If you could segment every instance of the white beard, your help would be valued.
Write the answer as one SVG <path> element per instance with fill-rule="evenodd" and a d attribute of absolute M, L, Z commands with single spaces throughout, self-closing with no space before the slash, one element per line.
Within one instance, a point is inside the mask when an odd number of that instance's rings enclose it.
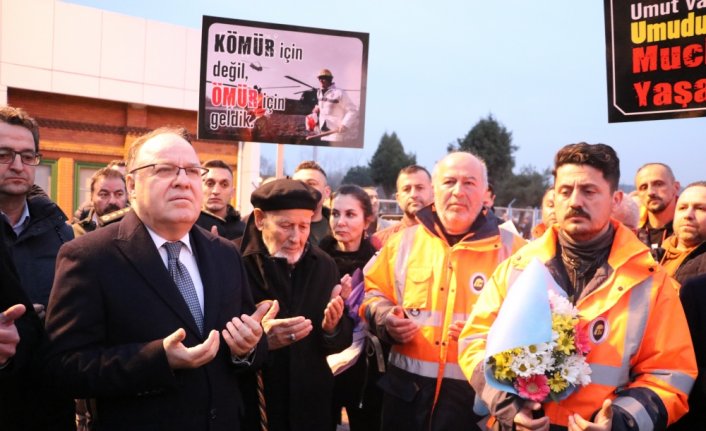
<path fill-rule="evenodd" d="M 303 253 L 303 251 L 301 251 L 295 254 L 289 254 L 285 253 L 280 250 L 271 255 L 274 257 L 283 258 L 287 260 L 287 262 L 291 265 L 293 265 L 297 263 L 301 257 Z"/>

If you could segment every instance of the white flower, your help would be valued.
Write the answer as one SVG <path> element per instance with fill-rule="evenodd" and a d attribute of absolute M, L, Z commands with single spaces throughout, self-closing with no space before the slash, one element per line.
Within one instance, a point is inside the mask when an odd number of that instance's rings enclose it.
<path fill-rule="evenodd" d="M 591 370 L 589 365 L 583 356 L 579 355 L 570 355 L 565 358 L 560 365 L 561 374 L 566 380 L 568 382 L 573 385 L 585 385 L 590 383 L 590 376 Z"/>
<path fill-rule="evenodd" d="M 519 376 L 524 377 L 529 377 L 532 375 L 536 374 L 536 368 L 539 362 L 534 354 L 529 353 L 527 348 L 521 350 L 521 353 L 514 357 L 510 366 L 511 370 Z"/>
<path fill-rule="evenodd" d="M 566 298 L 556 293 L 549 289 L 548 293 L 550 305 L 551 310 L 553 314 L 564 315 L 569 315 L 575 318 L 578 314 L 578 309 Z"/>

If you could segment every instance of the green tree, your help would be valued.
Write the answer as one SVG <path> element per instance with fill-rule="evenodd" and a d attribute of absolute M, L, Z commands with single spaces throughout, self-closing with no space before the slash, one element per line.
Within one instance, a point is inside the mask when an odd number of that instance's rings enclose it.
<path fill-rule="evenodd" d="M 377 149 L 369 163 L 370 173 L 374 182 L 382 187 L 386 196 L 390 196 L 395 192 L 397 175 L 401 169 L 412 164 L 416 164 L 416 155 L 412 153 L 405 153 L 401 142 L 394 131 L 390 136 L 385 132 L 381 139 Z"/>
<path fill-rule="evenodd" d="M 514 199 L 513 206 L 517 208 L 528 207 L 541 207 L 542 196 L 551 183 L 551 173 L 548 168 L 542 173 L 538 172 L 534 167 L 530 166 L 523 167 L 518 175 L 511 175 L 507 180 L 502 182 L 496 190 L 496 197 L 495 204 L 498 206 L 507 206 L 509 202 Z"/>
<path fill-rule="evenodd" d="M 511 178 L 515 162 L 513 154 L 519 147 L 512 145 L 512 134 L 490 114 L 486 118 L 482 118 L 468 133 L 463 139 L 458 139 L 456 144 L 450 144 L 447 148 L 448 152 L 457 151 L 468 151 L 480 156 L 485 162 L 488 169 L 488 178 L 497 187 L 502 181 Z"/>
<path fill-rule="evenodd" d="M 359 186 L 364 187 L 374 186 L 374 182 L 371 176 L 371 172 L 369 166 L 359 166 L 352 166 L 346 173 L 342 180 L 342 184 L 354 184 Z"/>

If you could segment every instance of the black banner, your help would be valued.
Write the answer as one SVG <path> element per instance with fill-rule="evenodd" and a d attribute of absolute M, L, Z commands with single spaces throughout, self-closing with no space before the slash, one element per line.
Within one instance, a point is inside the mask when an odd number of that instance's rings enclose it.
<path fill-rule="evenodd" d="M 706 0 L 629 1 L 605 0 L 605 10 L 609 122 L 619 122 L 696 117 L 706 116 Z"/>

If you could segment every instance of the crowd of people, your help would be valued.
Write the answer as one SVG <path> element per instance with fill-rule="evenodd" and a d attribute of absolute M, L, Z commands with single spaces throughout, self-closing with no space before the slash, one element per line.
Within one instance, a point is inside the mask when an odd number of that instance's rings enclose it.
<path fill-rule="evenodd" d="M 201 162 L 184 129 L 159 128 L 133 141 L 125 158 L 95 172 L 90 183 L 90 196 L 70 221 L 34 182 L 34 172 L 41 159 L 38 125 L 25 111 L 5 105 L 0 114 L 0 430 L 336 430 L 345 410 L 350 430 L 706 430 L 706 394 L 700 368 L 706 366 L 706 294 L 706 181 L 681 187 L 669 165 L 648 162 L 637 171 L 633 196 L 620 191 L 620 158 L 608 144 L 568 144 L 555 154 L 552 186 L 542 199 L 542 218 L 528 242 L 493 213 L 486 163 L 471 152 L 452 152 L 440 159 L 431 171 L 415 164 L 399 171 L 395 197 L 404 216 L 396 223 L 378 217 L 377 190 L 345 184 L 332 191 L 323 168 L 314 161 L 302 161 L 291 178 L 272 179 L 251 193 L 252 213 L 243 218 L 232 206 L 233 169 L 221 160 Z M 586 359 L 590 366 L 590 382 L 563 399 L 530 400 L 487 382 L 487 340 L 517 279 L 537 261 L 549 272 L 559 294 L 578 309 L 578 319 L 588 332 Z"/>

